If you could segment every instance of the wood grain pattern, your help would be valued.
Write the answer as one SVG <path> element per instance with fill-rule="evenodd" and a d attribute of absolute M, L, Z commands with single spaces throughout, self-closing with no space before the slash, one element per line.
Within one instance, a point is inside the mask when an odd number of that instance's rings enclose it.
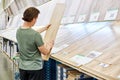
<path fill-rule="evenodd" d="M 69 1 L 71 0 L 66 0 L 66 6 L 64 16 L 75 16 L 80 2 L 82 0 L 76 0 L 78 1 L 74 0 Z"/>
<path fill-rule="evenodd" d="M 65 5 L 64 3 L 57 3 L 52 15 L 52 17 L 50 21 L 51 27 L 47 30 L 44 38 L 44 42 L 48 42 L 54 40 L 55 40 L 57 32 L 59 28 L 61 19 L 62 19 L 63 13 L 64 13 Z M 50 53 L 47 55 L 42 55 L 42 57 L 44 60 L 48 60 L 50 55 Z"/>
<path fill-rule="evenodd" d="M 109 8 L 112 3 L 112 0 L 100 0 L 102 1 L 100 5 L 101 5 L 100 8 L 99 12 L 100 10 L 100 15 L 98 21 L 104 21 L 104 18 L 106 14 L 107 9 Z"/>
<path fill-rule="evenodd" d="M 86 14 L 87 16 L 85 20 L 86 22 L 88 19 L 88 15 L 89 17 L 91 9 L 91 5 L 93 1 L 94 0 L 81 0 L 80 5 L 78 11 L 78 13 L 76 15 L 76 19 L 78 19 L 79 15 Z"/>
<path fill-rule="evenodd" d="M 113 6 L 113 8 L 117 9 L 116 8 L 119 10 L 118 13 L 116 20 L 120 20 L 120 4 L 119 6 L 120 2 L 119 0 L 113 0 L 114 5 L 113 3 L 114 8 Z M 110 7 L 112 8 L 112 6 Z"/>
<path fill-rule="evenodd" d="M 78 39 L 72 44 L 68 47 L 59 52 L 60 53 L 55 54 L 57 58 L 58 54 L 60 58 L 60 55 L 63 61 L 63 58 L 68 59 L 66 61 L 70 63 L 68 64 L 72 64 L 69 60 L 71 57 L 77 55 L 75 54 L 88 55 L 86 54 L 93 50 L 98 50 L 94 48 L 100 48 L 99 46 L 97 47 L 97 45 L 101 44 L 104 40 L 105 41 L 106 38 L 110 38 L 111 37 L 106 37 L 102 39 L 100 37 L 100 36 L 103 37 L 99 34 L 106 31 L 105 30 L 103 27 L 102 31 L 100 28 L 100 31 L 94 32 L 97 34 L 93 34 L 85 37 L 84 35 L 84 38 L 80 38 Z M 69 54 L 64 54 L 64 52 L 67 52 Z M 93 42 L 95 42 L 96 40 L 97 42 L 93 44 Z M 98 40 L 101 39 L 103 41 Z M 103 34 L 102 34 L 103 36 L 105 35 Z M 102 46 L 103 47 L 105 44 Z"/>
<path fill-rule="evenodd" d="M 120 2 L 119 0 L 81 0 L 77 3 L 79 3 L 79 7 L 75 7 L 79 9 L 78 10 L 76 13 L 75 17 L 75 21 L 76 23 L 79 17 L 79 15 L 81 15 L 86 14 L 87 16 L 85 21 L 89 21 L 90 16 L 91 14 L 96 12 L 100 12 L 100 15 L 98 21 L 104 21 L 104 17 L 105 17 L 107 11 L 110 10 L 115 9 L 119 9 L 120 10 L 120 4 L 119 6 Z M 114 20 L 120 20 L 120 15 L 119 17 L 120 11 L 119 12 L 117 18 Z"/>
<path fill-rule="evenodd" d="M 105 43 L 107 42 L 110 41 L 110 42 L 106 45 L 103 47 L 101 48 L 104 48 L 100 50 L 104 53 L 104 54 L 100 56 L 96 59 L 90 63 L 89 63 L 82 67 L 82 69 L 87 70 L 92 73 L 102 77 L 107 80 L 116 80 L 120 79 L 118 77 L 120 74 L 120 67 L 119 69 L 120 64 L 119 62 L 120 58 L 119 54 L 119 50 L 120 42 L 119 44 L 120 37 L 120 33 L 118 31 L 120 30 L 120 26 L 112 26 L 111 31 L 112 29 L 112 34 L 109 40 L 109 38 L 108 37 L 106 42 L 104 39 Z M 101 66 L 100 63 L 103 63 L 109 65 L 108 67 Z M 101 46 L 100 44 L 99 46 Z M 110 40 L 113 40 L 111 41 Z"/>
<path fill-rule="evenodd" d="M 103 54 L 91 62 L 85 65 L 79 67 L 79 71 L 81 71 L 81 70 L 87 74 L 94 76 L 99 79 L 113 80 L 117 80 L 117 78 L 120 74 L 118 73 L 120 72 L 119 65 L 120 67 L 119 62 L 120 59 L 119 54 L 119 48 L 120 44 L 119 42 L 120 36 L 119 29 L 120 31 L 120 27 L 119 25 L 117 26 L 113 24 L 115 23 L 111 23 L 111 24 L 106 25 L 105 24 L 103 28 L 100 28 L 91 34 L 89 33 L 90 35 L 83 38 L 76 39 L 78 40 L 76 41 L 68 46 L 68 47 L 60 51 L 57 54 L 53 54 L 52 57 L 61 62 L 65 63 L 65 64 L 75 68 L 78 70 L 78 66 L 77 68 L 76 63 L 70 61 L 69 59 L 77 54 L 80 54 L 85 56 L 89 54 L 89 52 L 94 50 L 98 51 L 103 52 Z M 100 65 L 100 63 L 103 63 L 110 64 L 110 66 L 105 68 L 102 68 Z M 89 27 L 87 26 L 88 31 L 90 31 L 94 29 L 94 28 Z M 96 22 L 95 26 L 97 27 L 98 24 Z"/>

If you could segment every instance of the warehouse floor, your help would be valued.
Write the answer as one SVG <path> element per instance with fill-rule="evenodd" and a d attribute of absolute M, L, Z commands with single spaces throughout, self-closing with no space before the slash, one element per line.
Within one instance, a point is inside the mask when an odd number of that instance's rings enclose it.
<path fill-rule="evenodd" d="M 0 52 L 0 80 L 13 80 L 13 72 L 12 67 L 13 69 L 11 61 L 7 58 L 5 57 L 7 57 L 1 50 Z"/>

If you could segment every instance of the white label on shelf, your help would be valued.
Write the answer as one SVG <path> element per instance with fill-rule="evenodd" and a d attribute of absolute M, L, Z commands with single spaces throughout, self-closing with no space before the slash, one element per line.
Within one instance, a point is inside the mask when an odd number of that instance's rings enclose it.
<path fill-rule="evenodd" d="M 106 12 L 106 16 L 105 16 L 104 20 L 115 20 L 118 13 L 118 9 L 114 9 L 116 10 L 110 10 Z"/>
<path fill-rule="evenodd" d="M 105 68 L 109 66 L 109 64 L 101 63 L 99 65 Z"/>
<path fill-rule="evenodd" d="M 99 17 L 99 14 L 101 13 L 97 12 L 96 13 L 92 13 L 90 17 L 90 20 L 88 21 L 97 21 Z"/>
<path fill-rule="evenodd" d="M 95 51 L 91 51 L 87 56 L 88 58 L 92 58 L 93 59 L 101 55 L 103 53 L 101 52 Z"/>
<path fill-rule="evenodd" d="M 82 22 L 85 21 L 86 17 L 85 13 L 84 15 L 80 15 L 78 19 L 78 22 Z"/>
<path fill-rule="evenodd" d="M 70 61 L 72 61 L 78 64 L 76 65 L 79 66 L 90 62 L 92 59 L 81 55 L 77 55 L 73 56 L 71 59 L 70 57 Z"/>

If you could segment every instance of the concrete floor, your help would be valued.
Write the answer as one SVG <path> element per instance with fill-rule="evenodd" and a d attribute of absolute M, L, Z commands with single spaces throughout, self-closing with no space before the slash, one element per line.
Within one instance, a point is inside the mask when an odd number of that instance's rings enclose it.
<path fill-rule="evenodd" d="M 13 77 L 13 65 L 11 60 L 10 62 L 10 60 L 0 49 L 0 80 L 14 80 Z"/>

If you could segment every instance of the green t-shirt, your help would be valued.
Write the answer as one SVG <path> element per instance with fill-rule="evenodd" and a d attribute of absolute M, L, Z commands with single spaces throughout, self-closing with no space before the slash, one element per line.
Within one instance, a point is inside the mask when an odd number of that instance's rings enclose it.
<path fill-rule="evenodd" d="M 26 29 L 19 28 L 17 31 L 16 36 L 18 44 L 19 51 L 20 55 L 19 64 L 19 68 L 25 70 L 39 70 L 43 68 L 43 61 L 41 57 L 41 53 L 38 49 L 38 47 L 43 45 L 44 44 L 41 36 L 39 33 L 30 28 Z"/>

